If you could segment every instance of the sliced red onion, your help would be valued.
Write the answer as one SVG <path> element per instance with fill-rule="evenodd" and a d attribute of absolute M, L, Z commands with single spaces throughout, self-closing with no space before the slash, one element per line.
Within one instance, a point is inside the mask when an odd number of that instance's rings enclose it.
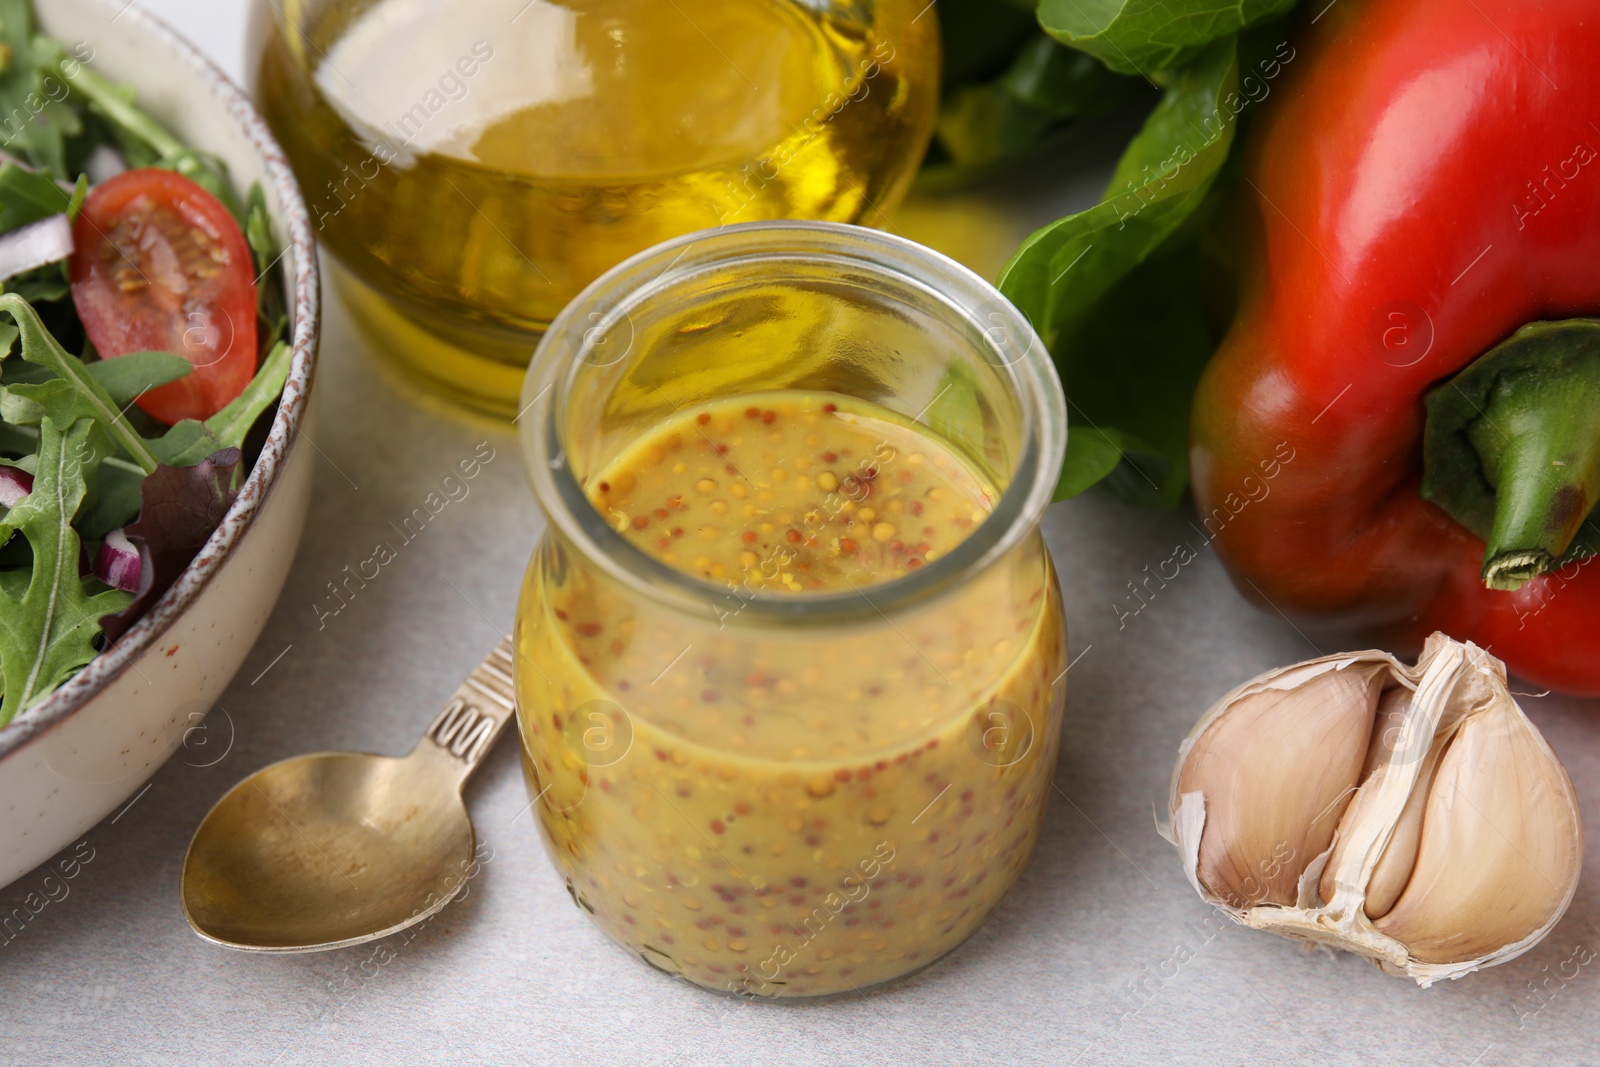
<path fill-rule="evenodd" d="M 0 236 L 0 281 L 14 276 L 67 258 L 74 250 L 72 228 L 65 214 L 48 217 Z"/>
<path fill-rule="evenodd" d="M 28 472 L 16 467 L 0 465 L 0 505 L 10 509 L 31 492 L 33 484 L 33 478 Z"/>
<path fill-rule="evenodd" d="M 123 529 L 118 528 L 108 533 L 98 552 L 93 569 L 94 575 L 108 585 L 129 592 L 138 593 L 143 564 L 139 550 L 128 538 Z"/>

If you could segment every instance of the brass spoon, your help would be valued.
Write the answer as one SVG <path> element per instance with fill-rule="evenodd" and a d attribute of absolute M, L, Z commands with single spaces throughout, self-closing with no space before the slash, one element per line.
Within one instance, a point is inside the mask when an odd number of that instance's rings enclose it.
<path fill-rule="evenodd" d="M 208 813 L 191 841 L 182 872 L 182 898 L 186 917 L 199 936 L 229 948 L 267 952 L 317 951 L 353 945 L 395 933 L 439 911 L 464 885 L 473 864 L 476 837 L 460 790 L 514 715 L 511 644 L 506 638 L 469 675 L 411 753 L 403 758 L 344 752 L 307 754 L 271 764 L 235 785 Z"/>

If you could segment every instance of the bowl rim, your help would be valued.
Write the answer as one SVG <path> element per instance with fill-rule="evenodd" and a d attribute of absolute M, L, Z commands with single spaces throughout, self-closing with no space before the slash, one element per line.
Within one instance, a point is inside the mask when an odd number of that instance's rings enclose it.
<path fill-rule="evenodd" d="M 293 253 L 294 273 L 291 296 L 292 356 L 288 377 L 265 445 L 223 520 L 175 583 L 115 645 L 105 650 L 47 698 L 0 729 L 0 761 L 60 725 L 127 671 L 132 662 L 163 636 L 227 562 L 275 487 L 306 417 L 315 370 L 320 326 L 320 283 L 315 243 L 308 213 L 284 153 L 248 95 L 191 42 L 137 4 L 125 7 L 114 0 L 89 0 L 120 19 L 135 22 L 198 73 L 241 130 L 264 167 L 264 179 L 279 200 L 279 218 L 288 239 L 285 248 Z"/>

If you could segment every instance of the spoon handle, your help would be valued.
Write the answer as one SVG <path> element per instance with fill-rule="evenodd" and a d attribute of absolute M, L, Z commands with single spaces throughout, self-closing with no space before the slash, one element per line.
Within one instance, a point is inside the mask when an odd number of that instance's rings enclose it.
<path fill-rule="evenodd" d="M 514 717 L 513 651 L 510 636 L 502 639 L 470 673 L 429 727 L 417 749 L 417 756 L 427 751 L 430 757 L 446 759 L 456 772 L 458 784 L 465 783 Z"/>

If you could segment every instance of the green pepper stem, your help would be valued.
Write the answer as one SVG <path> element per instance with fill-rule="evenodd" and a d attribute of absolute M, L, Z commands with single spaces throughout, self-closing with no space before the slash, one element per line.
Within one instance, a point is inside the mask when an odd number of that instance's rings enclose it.
<path fill-rule="evenodd" d="M 1592 555 L 1600 546 L 1578 536 L 1600 496 L 1600 322 L 1590 320 L 1530 323 L 1430 396 L 1424 492 L 1487 541 L 1482 577 L 1490 589 L 1513 590 L 1570 557 Z M 1470 483 L 1474 473 L 1479 481 L 1476 501 L 1468 485 L 1441 486 L 1441 479 Z M 1476 473 L 1459 453 L 1465 445 L 1476 455 Z"/>
<path fill-rule="evenodd" d="M 1545 377 L 1536 375 L 1504 379 L 1484 416 L 1469 432 L 1498 491 L 1495 521 L 1487 544 L 1483 577 L 1490 589 L 1513 589 L 1550 568 L 1563 556 L 1600 495 L 1600 357 L 1585 361 L 1581 374 Z"/>

